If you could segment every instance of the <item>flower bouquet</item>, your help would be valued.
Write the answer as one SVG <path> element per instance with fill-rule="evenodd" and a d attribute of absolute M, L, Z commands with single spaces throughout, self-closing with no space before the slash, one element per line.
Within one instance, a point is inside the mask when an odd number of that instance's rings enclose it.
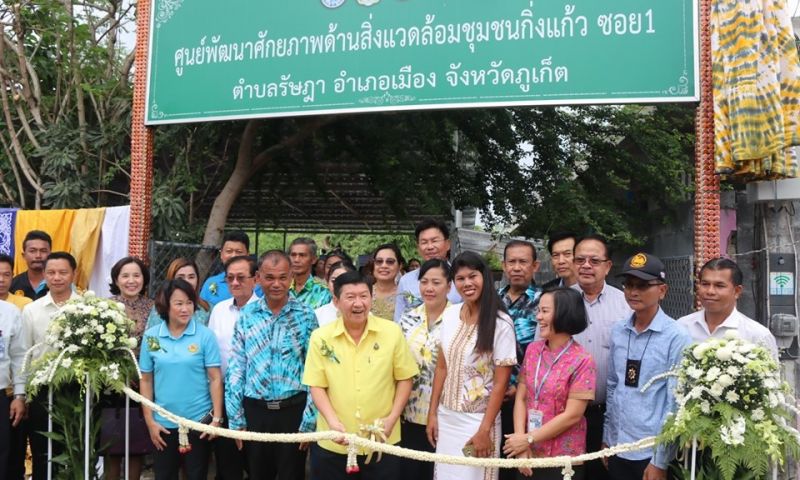
<path fill-rule="evenodd" d="M 97 393 L 109 389 L 120 392 L 130 379 L 138 377 L 138 368 L 132 349 L 136 347 L 137 341 L 129 335 L 134 326 L 132 321 L 128 318 L 123 305 L 112 300 L 97 298 L 92 291 L 87 291 L 81 297 L 69 301 L 55 314 L 49 326 L 44 344 L 35 345 L 29 351 L 25 363 L 27 367 L 30 354 L 40 348 L 46 348 L 47 352 L 33 364 L 29 373 L 28 394 L 33 397 L 44 387 L 56 388 L 67 383 L 77 383 L 83 386 L 88 372 L 92 391 Z"/>
<path fill-rule="evenodd" d="M 27 352 L 24 364 L 27 369 L 32 353 L 44 350 L 44 354 L 30 365 L 27 389 L 30 399 L 49 387 L 53 393 L 53 401 L 50 413 L 56 427 L 53 433 L 47 435 L 54 441 L 63 444 L 63 453 L 51 459 L 63 466 L 58 472 L 57 479 L 84 479 L 83 465 L 85 452 L 84 435 L 86 413 L 84 404 L 88 389 L 94 400 L 98 399 L 101 392 L 110 390 L 119 392 L 133 379 L 138 377 L 138 367 L 132 348 L 136 347 L 136 339 L 129 337 L 134 325 L 127 316 L 123 305 L 115 301 L 97 298 L 90 290 L 79 297 L 69 301 L 53 316 L 43 343 L 35 345 Z M 90 465 L 96 465 L 97 444 L 94 440 L 99 430 L 99 423 L 96 417 L 90 430 L 91 438 L 88 445 L 91 459 Z M 94 470 L 92 478 L 99 477 Z"/>
<path fill-rule="evenodd" d="M 677 442 L 681 447 L 690 448 L 695 438 L 699 449 L 705 449 L 706 464 L 701 466 L 705 475 L 730 480 L 743 470 L 757 478 L 767 473 L 771 463 L 781 465 L 789 454 L 796 458 L 800 451 L 800 433 L 788 424 L 796 410 L 788 383 L 781 381 L 779 365 L 765 348 L 742 340 L 731 334 L 724 339 L 713 339 L 687 348 L 677 370 L 668 374 L 677 377 L 676 399 L 677 411 L 669 416 L 659 437 L 660 442 Z"/>

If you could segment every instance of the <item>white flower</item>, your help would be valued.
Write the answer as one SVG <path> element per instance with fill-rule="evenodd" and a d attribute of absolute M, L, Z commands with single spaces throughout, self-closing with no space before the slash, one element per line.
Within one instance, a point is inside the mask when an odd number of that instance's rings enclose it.
<path fill-rule="evenodd" d="M 709 390 L 712 395 L 716 397 L 720 397 L 724 391 L 724 387 L 723 387 L 718 383 L 714 383 Z"/>
<path fill-rule="evenodd" d="M 707 415 L 710 414 L 711 410 L 710 403 L 706 400 L 705 400 L 700 403 L 700 408 L 702 412 L 702 413 Z"/>
<path fill-rule="evenodd" d="M 703 371 L 701 369 L 694 366 L 691 366 L 687 368 L 687 373 L 691 378 L 695 379 L 699 379 L 703 375 Z"/>
<path fill-rule="evenodd" d="M 740 374 L 740 369 L 737 367 L 733 366 L 729 366 L 726 371 L 727 371 L 727 373 L 733 377 L 738 377 Z"/>
<path fill-rule="evenodd" d="M 721 370 L 717 367 L 711 367 L 706 373 L 705 380 L 709 382 L 711 382 L 715 380 L 721 374 Z"/>
<path fill-rule="evenodd" d="M 732 358 L 733 360 L 740 364 L 745 365 L 749 363 L 747 358 L 742 355 L 738 353 L 733 353 Z"/>
<path fill-rule="evenodd" d="M 732 329 L 730 329 L 725 332 L 724 337 L 725 339 L 730 340 L 735 340 L 740 338 L 738 330 Z"/>
<path fill-rule="evenodd" d="M 720 360 L 725 361 L 729 361 L 731 358 L 733 354 L 732 350 L 726 347 L 724 347 L 717 350 L 715 356 Z"/>
<path fill-rule="evenodd" d="M 134 337 L 130 337 L 128 340 L 128 346 L 130 349 L 134 349 L 137 347 L 138 343 L 137 339 Z"/>
<path fill-rule="evenodd" d="M 687 399 L 691 399 L 695 398 L 696 399 L 700 399 L 702 395 L 702 388 L 698 387 L 697 387 L 692 388 L 692 389 L 687 396 Z"/>
<path fill-rule="evenodd" d="M 72 364 L 72 362 L 73 362 L 71 358 L 65 358 L 61 361 L 61 365 L 65 368 L 69 368 Z"/>
<path fill-rule="evenodd" d="M 730 375 L 726 374 L 722 374 L 717 381 L 724 388 L 731 386 L 734 382 L 733 378 Z"/>
<path fill-rule="evenodd" d="M 94 297 L 96 296 L 94 291 L 90 290 L 86 290 L 83 296 L 89 298 Z"/>
<path fill-rule="evenodd" d="M 739 396 L 736 392 L 732 391 L 728 391 L 725 396 L 725 399 L 730 403 L 734 403 L 738 401 L 740 397 Z"/>
<path fill-rule="evenodd" d="M 778 406 L 778 398 L 774 393 L 770 392 L 768 395 L 768 406 L 772 408 L 774 408 Z"/>
<path fill-rule="evenodd" d="M 702 359 L 703 355 L 709 347 L 704 343 L 701 343 L 694 347 L 693 351 L 692 352 L 693 356 L 698 360 Z"/>
<path fill-rule="evenodd" d="M 744 443 L 744 434 L 746 430 L 746 426 L 745 419 L 741 416 L 737 416 L 737 417 L 732 424 L 722 426 L 720 429 L 720 434 L 723 442 L 729 445 L 740 445 Z"/>
<path fill-rule="evenodd" d="M 774 389 L 778 388 L 779 384 L 778 383 L 774 378 L 770 377 L 769 377 L 764 380 L 764 386 L 769 389 Z"/>
<path fill-rule="evenodd" d="M 757 408 L 752 411 L 751 418 L 755 421 L 760 421 L 764 419 L 765 418 L 765 414 L 763 409 L 761 408 Z"/>

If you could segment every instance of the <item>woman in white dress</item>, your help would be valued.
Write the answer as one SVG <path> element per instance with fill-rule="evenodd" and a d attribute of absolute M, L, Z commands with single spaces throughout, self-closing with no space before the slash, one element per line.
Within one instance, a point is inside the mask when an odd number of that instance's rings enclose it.
<path fill-rule="evenodd" d="M 512 321 L 494 288 L 490 269 L 482 257 L 472 252 L 464 252 L 454 259 L 450 275 L 464 303 L 451 306 L 444 313 L 440 329 L 440 344 L 427 423 L 427 434 L 437 453 L 453 455 L 468 455 L 482 457 L 499 457 L 501 434 L 499 413 L 512 368 L 516 363 L 516 340 Z M 436 480 L 495 480 L 498 476 L 498 468 L 481 468 L 441 464 L 435 464 L 435 476 Z"/>

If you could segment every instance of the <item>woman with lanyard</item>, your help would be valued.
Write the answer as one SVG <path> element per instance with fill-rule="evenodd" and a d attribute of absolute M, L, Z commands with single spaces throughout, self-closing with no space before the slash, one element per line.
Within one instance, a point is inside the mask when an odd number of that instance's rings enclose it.
<path fill-rule="evenodd" d="M 590 401 L 594 399 L 596 368 L 591 355 L 573 339 L 573 335 L 580 333 L 587 327 L 587 319 L 583 299 L 577 291 L 569 288 L 559 288 L 541 295 L 537 318 L 539 325 L 538 340 L 530 345 L 527 349 L 519 377 L 514 409 L 514 433 L 506 436 L 504 451 L 509 457 L 522 458 L 533 458 L 580 455 L 586 452 L 586 423 L 584 412 Z M 561 467 L 536 469 L 519 469 L 524 478 L 532 475 L 538 480 L 562 480 Z M 584 479 L 583 465 L 576 465 L 573 480 Z"/>

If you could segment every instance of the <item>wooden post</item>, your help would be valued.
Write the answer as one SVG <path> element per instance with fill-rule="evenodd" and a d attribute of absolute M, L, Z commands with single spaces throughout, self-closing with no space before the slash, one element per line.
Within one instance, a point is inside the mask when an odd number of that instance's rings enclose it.
<path fill-rule="evenodd" d="M 131 139 L 131 174 L 130 201 L 131 209 L 129 243 L 128 250 L 130 255 L 138 257 L 148 261 L 148 246 L 152 220 L 153 152 L 154 129 L 145 126 L 145 112 L 151 0 L 137 0 L 137 30 L 135 56 L 135 71 L 133 99 Z"/>

